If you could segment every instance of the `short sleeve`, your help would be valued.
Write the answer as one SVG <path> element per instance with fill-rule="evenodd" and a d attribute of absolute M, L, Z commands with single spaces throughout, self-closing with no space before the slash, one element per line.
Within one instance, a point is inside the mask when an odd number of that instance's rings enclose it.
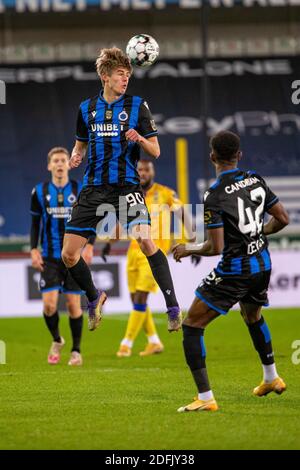
<path fill-rule="evenodd" d="M 89 140 L 88 129 L 85 122 L 83 118 L 82 111 L 81 107 L 80 106 L 78 113 L 77 119 L 76 134 L 76 139 L 80 141 L 86 142 Z"/>
<path fill-rule="evenodd" d="M 204 196 L 204 223 L 207 229 L 212 229 L 221 227 L 224 225 L 222 217 L 222 210 L 220 209 L 217 196 L 215 194 L 208 191 Z"/>
<path fill-rule="evenodd" d="M 255 172 L 250 172 L 251 171 L 248 172 L 249 176 L 253 176 L 259 179 L 260 182 L 264 189 L 266 194 L 265 199 L 264 212 L 266 212 L 274 206 L 279 200 L 278 196 L 270 189 L 267 183 L 262 176 Z"/>
<path fill-rule="evenodd" d="M 273 207 L 279 200 L 278 196 L 272 191 L 266 183 L 265 184 L 266 195 L 265 204 L 265 211 L 267 211 Z"/>
<path fill-rule="evenodd" d="M 151 113 L 148 105 L 146 101 L 143 101 L 140 106 L 139 110 L 138 123 L 137 131 L 144 137 L 148 137 L 157 136 L 158 132 L 156 127 L 155 122 Z"/>
<path fill-rule="evenodd" d="M 42 208 L 38 199 L 36 188 L 37 187 L 34 187 L 31 194 L 31 204 L 30 211 L 31 215 L 35 215 L 38 216 L 42 215 Z"/>

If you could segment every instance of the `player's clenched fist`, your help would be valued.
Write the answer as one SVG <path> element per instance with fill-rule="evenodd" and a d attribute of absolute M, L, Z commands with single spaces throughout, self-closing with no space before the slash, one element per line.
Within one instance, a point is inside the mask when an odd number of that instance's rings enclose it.
<path fill-rule="evenodd" d="M 134 142 L 139 142 L 143 140 L 142 136 L 134 129 L 129 129 L 125 134 L 126 140 L 128 140 Z"/>
<path fill-rule="evenodd" d="M 69 165 L 70 169 L 76 168 L 81 164 L 82 160 L 83 159 L 81 155 L 77 153 L 73 153 L 69 161 Z"/>

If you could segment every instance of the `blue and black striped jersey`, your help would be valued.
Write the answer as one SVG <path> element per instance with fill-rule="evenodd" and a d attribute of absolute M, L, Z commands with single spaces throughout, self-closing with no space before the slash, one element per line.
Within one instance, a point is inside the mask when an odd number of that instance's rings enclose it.
<path fill-rule="evenodd" d="M 271 262 L 268 250 L 268 241 L 263 232 L 263 226 L 265 214 L 272 206 L 278 202 L 278 198 L 270 189 L 262 177 L 255 172 L 241 170 L 237 168 L 220 174 L 216 181 L 204 195 L 204 218 L 207 229 L 212 229 L 220 227 L 224 227 L 224 248 L 221 260 L 215 271 L 222 275 L 247 276 L 271 269 Z"/>
<path fill-rule="evenodd" d="M 88 163 L 86 168 L 83 182 L 83 186 L 110 184 L 139 184 L 139 177 L 136 168 L 140 155 L 139 144 L 126 141 L 125 133 L 130 129 L 135 129 L 141 135 L 146 138 L 157 135 L 157 129 L 147 103 L 142 98 L 137 96 L 123 95 L 115 101 L 109 104 L 104 100 L 102 91 L 100 94 L 81 103 L 78 113 L 76 139 L 88 143 Z"/>
<path fill-rule="evenodd" d="M 46 258 L 53 258 L 57 259 L 61 258 L 61 252 L 65 228 L 65 225 L 71 213 L 73 204 L 76 202 L 82 186 L 78 181 L 71 180 L 63 187 L 57 187 L 51 182 L 44 182 L 40 183 L 33 188 L 31 198 L 31 209 L 30 211 L 33 216 L 40 216 L 42 219 L 41 239 L 42 251 L 42 256 Z"/>

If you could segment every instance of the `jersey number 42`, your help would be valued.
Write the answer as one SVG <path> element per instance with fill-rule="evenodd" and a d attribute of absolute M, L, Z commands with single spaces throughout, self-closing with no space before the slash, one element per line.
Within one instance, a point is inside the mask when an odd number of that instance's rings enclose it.
<path fill-rule="evenodd" d="M 244 234 L 250 234 L 251 238 L 262 232 L 263 222 L 263 216 L 266 194 L 265 190 L 261 187 L 259 187 L 250 191 L 250 197 L 252 201 L 260 203 L 255 210 L 250 207 L 245 207 L 245 203 L 243 199 L 238 196 L 238 199 L 239 230 Z"/>

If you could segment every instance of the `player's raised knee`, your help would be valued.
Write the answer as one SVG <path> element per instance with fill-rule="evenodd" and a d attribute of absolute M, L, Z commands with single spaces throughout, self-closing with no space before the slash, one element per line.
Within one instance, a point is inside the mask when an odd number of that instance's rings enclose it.
<path fill-rule="evenodd" d="M 62 258 L 63 261 L 66 267 L 68 267 L 68 268 L 73 266 L 78 262 L 79 258 L 77 253 L 75 251 L 75 253 L 68 249 L 68 247 L 63 247 L 61 254 Z"/>

